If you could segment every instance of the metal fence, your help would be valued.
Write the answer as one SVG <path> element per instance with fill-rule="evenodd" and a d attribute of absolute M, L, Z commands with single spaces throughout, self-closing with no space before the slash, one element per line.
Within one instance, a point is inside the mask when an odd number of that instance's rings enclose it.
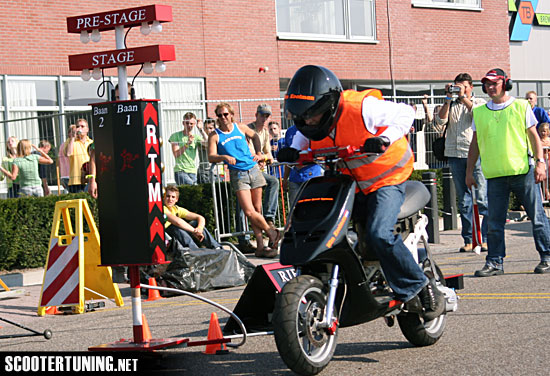
<path fill-rule="evenodd" d="M 0 156 L 3 162 L 7 154 L 6 147 L 6 139 L 11 136 L 15 137 L 19 140 L 24 139 L 29 139 L 31 143 L 38 146 L 41 140 L 49 141 L 51 149 L 48 153 L 55 163 L 45 167 L 47 181 L 53 194 L 63 190 L 59 183 L 58 174 L 59 163 L 58 156 L 59 149 L 66 139 L 67 133 L 65 125 L 75 124 L 77 119 L 83 118 L 87 120 L 90 125 L 89 137 L 93 138 L 93 130 L 91 124 L 91 111 L 74 111 L 76 112 L 56 113 L 41 113 L 35 116 L 23 116 L 8 120 L 0 121 L 0 126 L 6 135 L 5 139 L 0 140 Z M 7 178 L 0 181 L 0 197 L 6 197 L 7 185 Z M 33 113 L 23 113 L 28 115 Z"/>
<path fill-rule="evenodd" d="M 50 142 L 52 148 L 49 154 L 57 162 L 49 167 L 47 179 L 50 189 L 54 194 L 64 190 L 59 190 L 58 161 L 57 157 L 59 149 L 65 140 L 67 125 L 75 123 L 78 118 L 86 118 L 91 126 L 89 136 L 93 139 L 93 127 L 91 123 L 91 110 L 81 112 L 53 113 L 28 116 L 0 122 L 7 135 L 30 139 L 35 144 L 44 139 Z M 208 161 L 206 144 L 199 149 L 196 162 L 198 166 L 198 182 L 211 184 L 215 206 L 216 236 L 219 240 L 246 232 L 250 234 L 245 218 L 242 231 L 237 231 L 236 222 L 242 220 L 236 208 L 236 197 L 227 183 L 229 175 L 226 167 L 222 165 L 211 165 Z M 447 164 L 437 160 L 432 153 L 432 142 L 442 134 L 432 121 L 426 115 L 427 111 L 432 114 L 443 103 L 444 97 L 431 96 L 425 108 L 422 103 L 423 96 L 395 97 L 395 102 L 405 102 L 416 108 L 416 118 L 413 131 L 408 135 L 415 157 L 415 169 L 442 168 Z M 282 98 L 261 98 L 261 99 L 206 101 L 201 103 L 213 104 L 223 102 L 231 103 L 235 110 L 237 120 L 246 123 L 253 122 L 256 106 L 261 103 L 271 103 L 275 112 L 277 107 L 282 108 Z M 165 142 L 162 154 L 163 161 L 166 167 L 163 178 L 165 184 L 174 183 L 173 158 L 169 142 Z M 182 129 L 181 119 L 165 115 L 161 127 L 161 136 L 167 141 L 172 132 Z M 276 224 L 279 228 L 284 225 L 289 208 L 288 199 L 280 188 L 279 197 L 279 208 L 276 219 Z M 284 119 L 281 113 L 273 113 L 273 118 L 280 121 L 283 133 L 289 125 Z M 5 180 L 0 182 L 0 197 L 6 197 L 7 186 Z M 0 157 L 5 157 L 5 139 L 0 139 Z M 548 180 L 542 190 L 545 195 L 548 185 Z M 189 107 L 182 104 L 182 108 Z"/>

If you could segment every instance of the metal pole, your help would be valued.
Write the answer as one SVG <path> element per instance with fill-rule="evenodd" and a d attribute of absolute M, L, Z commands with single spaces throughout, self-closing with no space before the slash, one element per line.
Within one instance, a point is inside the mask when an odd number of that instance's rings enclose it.
<path fill-rule="evenodd" d="M 449 167 L 444 167 L 442 171 L 443 199 L 444 210 L 443 217 L 444 230 L 452 230 L 458 228 L 457 223 L 457 212 L 456 189 L 453 180 L 452 174 Z"/>
<path fill-rule="evenodd" d="M 127 74 L 126 65 L 118 65 L 118 82 L 119 100 L 128 100 Z M 124 26 L 115 26 L 116 49 L 125 49 L 124 40 Z"/>
<path fill-rule="evenodd" d="M 437 191 L 437 184 L 436 173 L 430 171 L 422 174 L 422 181 L 431 194 L 431 199 L 428 205 L 424 210 L 424 212 L 428 218 L 428 222 L 427 231 L 429 239 L 429 243 L 440 243 L 439 232 L 439 225 Z"/>

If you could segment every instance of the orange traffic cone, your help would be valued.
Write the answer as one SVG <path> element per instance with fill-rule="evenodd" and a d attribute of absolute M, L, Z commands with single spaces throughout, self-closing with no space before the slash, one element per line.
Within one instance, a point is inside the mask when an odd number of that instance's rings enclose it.
<path fill-rule="evenodd" d="M 214 311 L 211 315 L 207 337 L 207 340 L 222 339 L 223 335 L 219 323 L 217 315 Z M 227 351 L 225 343 L 218 343 L 216 344 L 208 344 L 205 349 L 204 354 L 215 354 L 219 352 L 223 352 Z"/>
<path fill-rule="evenodd" d="M 45 313 L 48 314 L 53 315 L 62 313 L 58 310 L 57 306 L 50 306 L 46 308 Z"/>
<path fill-rule="evenodd" d="M 150 341 L 152 338 L 150 330 L 146 319 L 145 314 L 142 314 L 142 324 L 143 336 L 143 340 L 146 342 Z M 157 291 L 159 290 L 154 290 Z"/>
<path fill-rule="evenodd" d="M 153 289 L 149 289 L 148 295 L 148 299 L 145 301 L 153 301 L 161 299 L 165 299 L 164 298 L 160 296 L 159 290 Z M 149 281 L 149 285 L 153 286 L 157 286 L 157 284 L 155 278 L 149 278 L 148 281 Z"/>

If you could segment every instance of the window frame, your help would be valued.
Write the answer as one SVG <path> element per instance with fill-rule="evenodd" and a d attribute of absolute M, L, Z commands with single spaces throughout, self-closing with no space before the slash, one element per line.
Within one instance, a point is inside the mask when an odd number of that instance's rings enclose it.
<path fill-rule="evenodd" d="M 444 2 L 436 2 L 432 0 L 411 0 L 412 7 L 423 8 L 428 8 L 447 9 L 454 10 L 477 11 L 483 11 L 482 4 L 482 0 L 479 0 L 479 6 L 474 6 L 465 4 Z"/>
<path fill-rule="evenodd" d="M 368 0 L 371 5 L 371 10 L 373 18 L 372 21 L 372 37 L 362 36 L 355 36 L 351 35 L 351 29 L 350 0 L 337 0 L 343 2 L 344 22 L 344 35 L 341 36 L 332 34 L 299 33 L 293 32 L 282 32 L 278 30 L 278 24 L 277 20 L 279 17 L 276 10 L 276 16 L 277 38 L 280 40 L 294 40 L 313 41 L 330 42 L 353 43 L 378 44 L 377 36 L 376 9 L 376 0 Z"/>

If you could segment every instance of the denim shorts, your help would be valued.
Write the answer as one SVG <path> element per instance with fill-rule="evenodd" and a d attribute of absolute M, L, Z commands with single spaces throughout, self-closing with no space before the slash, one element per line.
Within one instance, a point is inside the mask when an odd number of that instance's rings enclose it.
<path fill-rule="evenodd" d="M 266 182 L 261 171 L 259 170 L 258 165 L 256 165 L 248 171 L 230 170 L 230 180 L 231 186 L 234 191 L 245 190 L 249 190 L 253 189 L 260 188 L 266 185 Z"/>

